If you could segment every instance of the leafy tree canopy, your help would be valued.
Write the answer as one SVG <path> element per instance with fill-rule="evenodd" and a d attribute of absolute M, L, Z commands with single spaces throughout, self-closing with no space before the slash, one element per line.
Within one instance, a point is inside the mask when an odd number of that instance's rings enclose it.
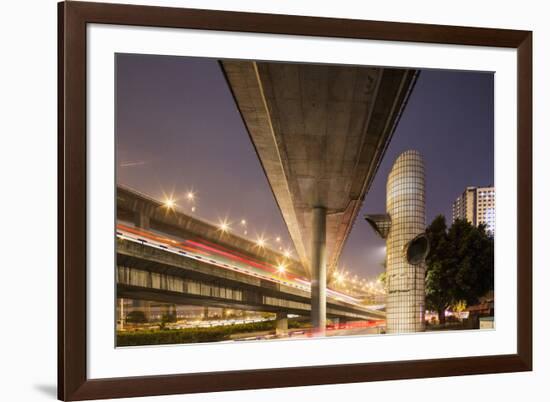
<path fill-rule="evenodd" d="M 479 298 L 494 288 L 494 239 L 486 232 L 484 224 L 476 227 L 465 220 L 456 220 L 448 229 L 444 216 L 438 215 L 426 230 L 430 243 L 430 252 L 426 261 L 426 304 L 428 309 L 438 311 L 440 322 L 444 322 L 444 310 L 463 301 L 470 305 L 478 303 Z"/>

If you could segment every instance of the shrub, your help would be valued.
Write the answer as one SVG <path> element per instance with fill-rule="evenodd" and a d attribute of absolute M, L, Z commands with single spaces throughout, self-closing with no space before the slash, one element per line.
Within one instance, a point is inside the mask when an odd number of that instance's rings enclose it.
<path fill-rule="evenodd" d="M 206 328 L 196 328 L 176 329 L 168 331 L 158 330 L 149 330 L 130 332 L 117 332 L 117 346 L 157 345 L 162 344 L 194 343 L 203 342 L 213 342 L 217 341 L 228 340 L 231 334 L 237 333 L 250 332 L 274 329 L 274 321 L 270 322 L 264 322 L 243 324 L 239 324 L 228 326 L 221 326 Z"/>
<path fill-rule="evenodd" d="M 151 345 L 188 343 L 211 342 L 229 340 L 232 334 L 262 331 L 270 331 L 275 330 L 275 321 L 260 322 L 211 327 L 207 328 L 193 328 L 166 330 L 144 330 L 129 332 L 117 332 L 117 346 L 128 346 Z M 288 324 L 289 328 L 293 328 L 310 327 L 309 322 L 290 320 Z"/>

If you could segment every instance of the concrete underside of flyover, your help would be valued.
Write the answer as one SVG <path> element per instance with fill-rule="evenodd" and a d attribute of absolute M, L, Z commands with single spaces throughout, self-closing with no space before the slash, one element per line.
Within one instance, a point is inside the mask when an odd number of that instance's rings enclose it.
<path fill-rule="evenodd" d="M 339 257 L 392 135 L 396 124 L 415 81 L 416 71 L 408 69 L 392 69 L 372 67 L 225 60 L 220 63 L 269 182 L 300 259 L 315 285 L 315 292 L 312 296 L 312 321 L 321 327 L 324 320 L 323 297 L 327 280 L 331 281 L 331 271 L 336 269 Z"/>
<path fill-rule="evenodd" d="M 236 101 L 304 267 L 310 267 L 313 226 L 312 212 L 315 207 L 325 207 L 327 216 L 326 231 L 327 263 L 330 268 L 335 267 L 343 246 L 392 134 L 395 122 L 412 83 L 415 70 L 280 63 L 266 63 L 242 61 L 223 61 L 222 65 Z"/>

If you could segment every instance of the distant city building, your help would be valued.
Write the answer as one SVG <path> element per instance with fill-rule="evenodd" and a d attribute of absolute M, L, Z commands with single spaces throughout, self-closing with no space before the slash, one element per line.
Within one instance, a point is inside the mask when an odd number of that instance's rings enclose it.
<path fill-rule="evenodd" d="M 453 221 L 460 219 L 464 219 L 476 226 L 481 224 L 485 224 L 488 232 L 494 233 L 495 229 L 495 191 L 493 186 L 489 187 L 467 187 L 463 193 L 453 203 Z"/>

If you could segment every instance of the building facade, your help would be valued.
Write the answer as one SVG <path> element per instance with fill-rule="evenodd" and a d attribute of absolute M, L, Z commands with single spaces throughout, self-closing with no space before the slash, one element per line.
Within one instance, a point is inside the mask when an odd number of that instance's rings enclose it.
<path fill-rule="evenodd" d="M 488 232 L 494 235 L 495 227 L 495 190 L 493 185 L 486 187 L 467 187 L 465 190 L 453 203 L 452 209 L 453 213 L 453 221 L 460 219 L 464 219 L 476 226 L 481 224 L 485 224 Z"/>
<path fill-rule="evenodd" d="M 367 215 L 366 219 L 380 236 L 386 239 L 386 317 L 387 333 L 393 333 L 419 332 L 425 330 L 425 258 L 429 250 L 429 246 L 425 234 L 426 221 L 425 214 L 425 176 L 423 159 L 417 151 L 410 150 L 403 153 L 396 159 L 388 177 L 386 189 L 386 215 Z"/>

